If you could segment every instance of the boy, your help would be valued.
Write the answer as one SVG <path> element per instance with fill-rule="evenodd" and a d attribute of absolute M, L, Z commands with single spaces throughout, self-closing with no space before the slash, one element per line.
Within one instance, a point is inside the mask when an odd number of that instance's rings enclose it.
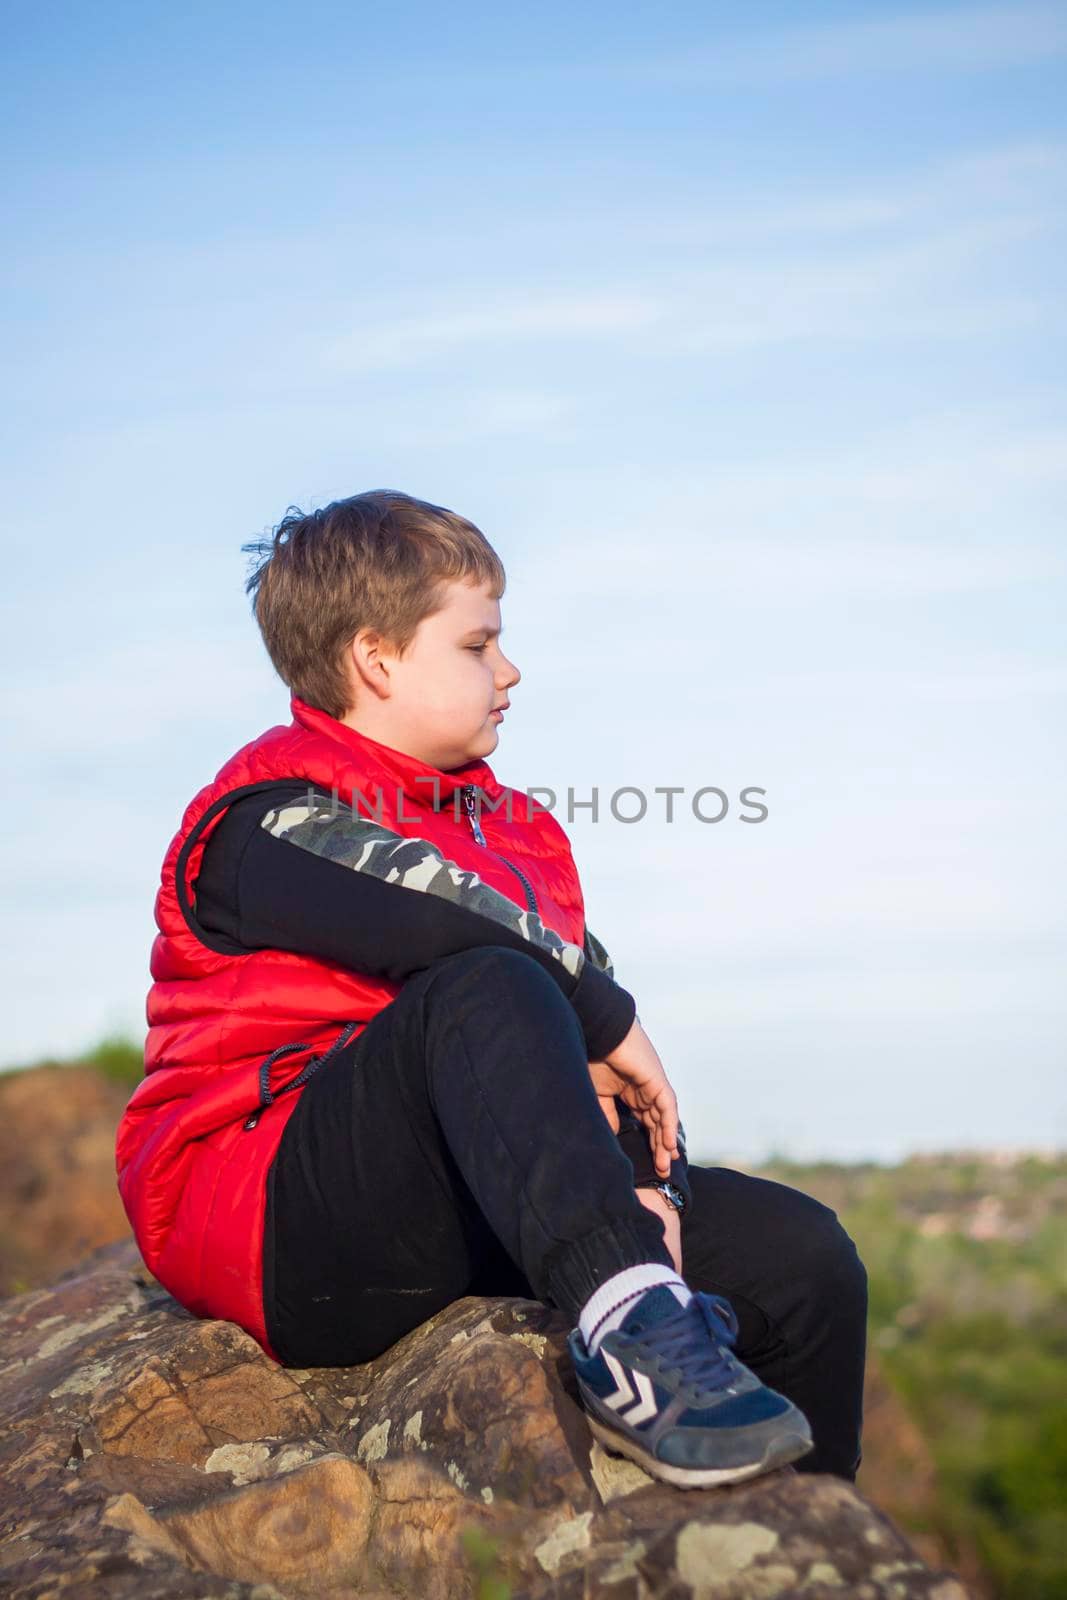
<path fill-rule="evenodd" d="M 191 801 L 163 862 L 147 1009 L 146 1076 L 130 1099 L 116 1138 L 119 1188 L 147 1266 L 193 1313 L 235 1320 L 278 1362 L 299 1367 L 367 1362 L 454 1299 L 469 1293 L 526 1295 L 560 1306 L 574 1323 L 568 1345 L 592 1433 L 657 1477 L 686 1488 L 735 1481 L 788 1462 L 853 1478 L 859 1465 L 867 1278 L 851 1241 L 830 1209 L 788 1186 L 688 1162 L 674 1091 L 603 946 L 585 926 L 582 891 L 566 834 L 553 815 L 498 782 L 487 762 L 519 673 L 500 647 L 503 566 L 482 533 L 459 515 L 395 491 L 375 491 L 284 518 L 270 538 L 247 547 L 263 558 L 248 583 L 267 651 L 290 691 L 293 718 L 247 743 Z"/>

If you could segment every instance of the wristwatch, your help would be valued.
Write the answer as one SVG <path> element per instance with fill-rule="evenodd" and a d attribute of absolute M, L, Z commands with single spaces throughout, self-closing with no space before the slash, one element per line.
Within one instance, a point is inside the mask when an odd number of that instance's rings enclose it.
<path fill-rule="evenodd" d="M 639 1184 L 635 1187 L 652 1187 L 665 1196 L 671 1206 L 680 1213 L 684 1211 L 687 1203 L 685 1197 L 679 1188 L 668 1180 L 658 1180 Z"/>

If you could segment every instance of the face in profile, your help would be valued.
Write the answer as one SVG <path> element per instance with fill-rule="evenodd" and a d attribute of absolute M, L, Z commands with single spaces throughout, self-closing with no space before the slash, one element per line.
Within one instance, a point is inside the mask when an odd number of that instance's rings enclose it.
<path fill-rule="evenodd" d="M 509 690 L 522 676 L 500 647 L 501 618 L 499 601 L 490 597 L 488 584 L 453 579 L 444 586 L 445 604 L 421 622 L 402 656 L 380 643 L 360 668 L 377 674 L 373 721 L 357 712 L 348 720 L 376 739 L 408 752 L 444 771 L 489 755 L 497 747 L 502 716 L 498 708 L 507 703 Z"/>

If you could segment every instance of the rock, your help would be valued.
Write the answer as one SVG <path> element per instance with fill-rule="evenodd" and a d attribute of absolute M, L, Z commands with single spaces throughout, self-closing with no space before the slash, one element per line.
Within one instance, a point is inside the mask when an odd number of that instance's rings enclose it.
<path fill-rule="evenodd" d="M 0 1294 L 15 1293 L 47 1283 L 95 1247 L 130 1235 L 115 1183 L 114 1142 L 116 1127 L 131 1086 L 110 1081 L 92 1067 L 49 1063 L 0 1075 Z M 953 1563 L 985 1593 L 979 1557 L 957 1524 L 953 1529 L 951 1546 L 938 1532 L 940 1491 L 928 1443 L 881 1372 L 877 1348 L 868 1348 L 863 1457 L 858 1484 L 860 1491 L 915 1531 L 909 1537 L 930 1566 Z M 639 1471 L 622 1457 L 594 1452 L 594 1477 L 606 1500 Z M 838 1210 L 847 1198 L 844 1175 L 829 1168 L 811 1191 Z M 758 1175 L 783 1176 L 770 1169 L 748 1168 Z M 76 1383 L 91 1383 L 91 1372 L 74 1376 Z"/>
<path fill-rule="evenodd" d="M 0 1468 L 4 1510 L 0 1533 L 0 1590 L 16 1599 L 195 1600 L 384 1600 L 388 1595 L 450 1600 L 489 1592 L 482 1580 L 495 1577 L 511 1599 L 763 1600 L 802 1595 L 808 1600 L 968 1600 L 954 1574 L 929 1569 L 889 1521 L 843 1480 L 785 1469 L 733 1488 L 683 1491 L 660 1483 L 592 1441 L 565 1350 L 566 1319 L 552 1307 L 520 1298 L 462 1298 L 409 1334 L 377 1361 L 352 1368 L 301 1370 L 280 1368 L 235 1324 L 192 1318 L 145 1271 L 132 1240 L 105 1246 L 54 1283 L 0 1304 Z"/>

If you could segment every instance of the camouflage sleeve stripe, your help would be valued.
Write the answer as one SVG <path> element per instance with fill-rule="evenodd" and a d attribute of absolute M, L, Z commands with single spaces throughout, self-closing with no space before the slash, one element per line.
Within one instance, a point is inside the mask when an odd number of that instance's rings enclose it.
<path fill-rule="evenodd" d="M 602 943 L 587 927 L 584 936 L 584 949 L 586 957 L 597 967 L 610 977 L 614 978 L 614 968 L 610 955 Z"/>
<path fill-rule="evenodd" d="M 571 976 L 579 979 L 586 959 L 585 951 L 544 925 L 537 913 L 521 908 L 507 896 L 489 886 L 473 871 L 462 868 L 426 839 L 395 833 L 372 820 L 337 808 L 331 796 L 312 791 L 307 796 L 266 812 L 260 823 L 267 832 L 312 853 L 382 881 L 441 897 L 502 925 L 556 959 Z"/>

